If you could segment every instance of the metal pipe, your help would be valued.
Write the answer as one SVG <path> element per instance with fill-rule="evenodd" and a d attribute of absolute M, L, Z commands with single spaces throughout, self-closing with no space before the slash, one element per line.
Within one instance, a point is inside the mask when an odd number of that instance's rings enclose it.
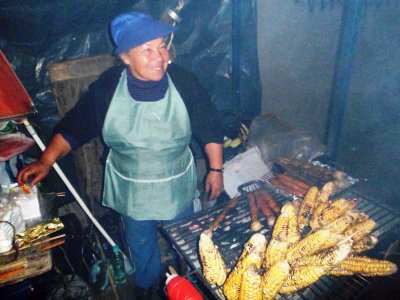
<path fill-rule="evenodd" d="M 241 0 L 233 0 L 232 3 L 232 77 L 233 107 L 240 110 L 241 98 L 240 92 L 241 86 Z"/>
<path fill-rule="evenodd" d="M 347 98 L 354 61 L 355 52 L 359 31 L 359 27 L 364 13 L 364 1 L 360 0 L 344 0 L 339 43 L 337 49 L 334 73 L 327 118 L 327 123 L 324 135 L 324 145 L 331 145 L 330 158 L 334 161 L 336 160 L 341 139 L 345 111 L 347 104 Z"/>

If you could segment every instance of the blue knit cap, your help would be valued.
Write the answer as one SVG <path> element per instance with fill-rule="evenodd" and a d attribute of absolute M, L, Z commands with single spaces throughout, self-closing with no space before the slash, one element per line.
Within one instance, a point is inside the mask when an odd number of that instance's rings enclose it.
<path fill-rule="evenodd" d="M 111 34 L 116 46 L 115 53 L 118 54 L 131 49 L 142 44 L 157 38 L 166 36 L 174 31 L 176 27 L 157 21 L 150 16 L 139 12 L 129 12 L 117 16 L 111 23 Z"/>

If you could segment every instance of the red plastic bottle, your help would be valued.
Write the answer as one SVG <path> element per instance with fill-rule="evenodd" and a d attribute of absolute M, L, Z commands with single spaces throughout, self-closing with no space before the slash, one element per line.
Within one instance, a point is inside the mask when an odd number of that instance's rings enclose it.
<path fill-rule="evenodd" d="M 176 274 L 169 275 L 167 272 L 167 278 L 166 283 L 168 299 L 173 300 L 203 300 L 202 296 L 192 284 L 189 280 Z"/>

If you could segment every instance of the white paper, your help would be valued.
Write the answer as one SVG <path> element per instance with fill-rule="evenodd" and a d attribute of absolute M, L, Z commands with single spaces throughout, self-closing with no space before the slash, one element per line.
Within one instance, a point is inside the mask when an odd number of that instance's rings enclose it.
<path fill-rule="evenodd" d="M 225 191 L 231 198 L 237 195 L 239 186 L 248 182 L 252 180 L 258 180 L 262 178 L 267 174 L 272 172 L 263 161 L 259 149 L 255 146 L 240 154 L 224 164 L 224 185 Z"/>

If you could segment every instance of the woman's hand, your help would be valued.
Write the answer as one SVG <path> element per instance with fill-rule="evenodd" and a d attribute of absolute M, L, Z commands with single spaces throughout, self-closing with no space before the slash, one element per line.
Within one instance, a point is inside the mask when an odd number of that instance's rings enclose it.
<path fill-rule="evenodd" d="M 223 173 L 219 172 L 211 171 L 210 170 L 206 178 L 205 187 L 205 192 L 210 194 L 209 195 L 209 200 L 213 200 L 217 198 L 223 190 L 224 189 L 223 178 Z"/>
<path fill-rule="evenodd" d="M 209 200 L 215 200 L 224 189 L 223 184 L 223 175 L 222 171 L 223 167 L 223 148 L 222 144 L 214 143 L 206 144 L 205 149 L 209 162 L 210 171 L 208 173 L 205 184 L 205 192 L 209 194 Z M 221 172 L 216 171 L 212 171 L 212 169 L 221 169 Z"/>
<path fill-rule="evenodd" d="M 26 183 L 30 183 L 31 186 L 34 186 L 47 176 L 51 170 L 52 166 L 52 163 L 48 162 L 46 159 L 42 158 L 41 159 L 29 165 L 20 171 L 17 178 L 19 186 Z"/>

